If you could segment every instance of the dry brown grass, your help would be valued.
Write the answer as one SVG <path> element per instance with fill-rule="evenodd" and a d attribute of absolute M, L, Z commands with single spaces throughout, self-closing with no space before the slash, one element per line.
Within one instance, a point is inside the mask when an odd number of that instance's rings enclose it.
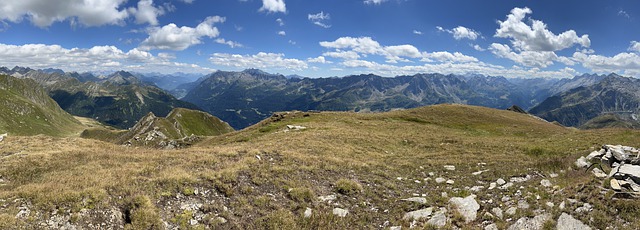
<path fill-rule="evenodd" d="M 47 212 L 60 206 L 75 211 L 89 207 L 121 207 L 137 203 L 141 209 L 143 224 L 152 224 L 158 218 L 179 220 L 183 213 L 168 218 L 161 214 L 159 202 L 180 194 L 192 193 L 194 188 L 213 191 L 216 195 L 215 204 L 206 209 L 229 220 L 224 226 L 231 228 L 271 228 L 292 227 L 330 229 L 341 228 L 377 228 L 388 220 L 392 225 L 405 224 L 401 219 L 405 212 L 426 207 L 397 201 L 415 194 L 427 194 L 428 206 L 447 206 L 447 200 L 440 197 L 441 193 L 474 184 L 478 181 L 489 181 L 536 172 L 547 173 L 570 169 L 573 160 L 595 147 L 608 143 L 635 146 L 640 140 L 639 131 L 617 129 L 584 131 L 559 127 L 521 114 L 478 107 L 455 105 L 440 105 L 404 111 L 375 114 L 324 112 L 273 123 L 265 122 L 238 132 L 210 138 L 191 148 L 171 151 L 124 147 L 98 141 L 75 138 L 11 137 L 0 143 L 0 176 L 9 182 L 0 188 L 0 199 L 9 200 L 23 198 L 31 201 L 35 209 Z M 332 205 L 317 201 L 314 196 L 337 194 L 339 206 L 351 210 L 345 219 L 331 215 Z M 592 183 L 590 175 L 565 174 L 553 182 L 564 187 Z M 455 185 L 451 186 L 424 180 L 429 172 L 455 180 Z M 9 204 L 7 208 L 0 209 L 0 221 L 15 216 L 15 205 Z M 307 126 L 306 130 L 283 132 L 287 124 Z M 301 215 L 307 206 L 315 211 L 311 219 L 304 219 Z M 456 171 L 446 171 L 442 165 L 456 165 Z M 478 176 L 471 176 L 472 171 L 490 170 Z M 340 192 L 340 187 L 349 187 L 348 192 Z M 481 191 L 479 198 L 490 196 Z M 219 226 L 217 222 L 211 221 L 211 227 Z M 549 197 L 558 202 L 561 197 Z"/>

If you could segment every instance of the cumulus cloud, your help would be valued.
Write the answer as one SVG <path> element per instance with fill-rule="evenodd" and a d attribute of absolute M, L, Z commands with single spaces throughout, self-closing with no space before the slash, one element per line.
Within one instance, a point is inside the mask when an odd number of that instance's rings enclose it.
<path fill-rule="evenodd" d="M 171 54 L 161 53 L 155 56 L 148 52 L 135 48 L 125 52 L 114 46 L 95 46 L 87 49 L 81 48 L 65 48 L 59 45 L 32 44 L 18 45 L 9 45 L 0 43 L 0 54 L 3 58 L 3 65 L 10 66 L 28 66 L 34 68 L 59 68 L 68 71 L 76 71 L 80 72 L 91 71 L 100 71 L 123 70 L 146 72 L 162 71 L 167 72 L 198 72 L 202 73 L 212 71 L 210 69 L 191 64 L 174 62 L 168 60 L 174 58 Z"/>
<path fill-rule="evenodd" d="M 285 24 L 283 19 L 279 18 L 277 18 L 276 21 L 279 25 L 280 26 L 284 26 Z"/>
<path fill-rule="evenodd" d="M 278 31 L 277 34 L 281 36 L 286 36 L 286 32 L 284 31 Z"/>
<path fill-rule="evenodd" d="M 222 23 L 225 21 L 225 17 L 216 16 L 206 17 L 206 19 L 194 28 L 185 26 L 179 27 L 172 23 L 164 26 L 160 28 L 156 27 L 150 29 L 149 37 L 142 42 L 139 48 L 143 50 L 161 49 L 164 50 L 184 50 L 193 45 L 202 44 L 201 38 L 205 37 L 214 38 L 220 35 L 217 28 L 213 26 L 216 23 Z"/>
<path fill-rule="evenodd" d="M 482 35 L 478 32 L 468 28 L 461 26 L 451 29 L 445 29 L 439 26 L 435 27 L 440 31 L 449 33 L 453 35 L 454 39 L 458 40 L 465 39 L 475 40 Z"/>
<path fill-rule="evenodd" d="M 269 69 L 273 68 L 278 69 L 283 69 L 299 71 L 308 68 L 307 62 L 297 59 L 289 59 L 284 57 L 285 55 L 281 53 L 268 53 L 260 52 L 254 55 L 246 55 L 222 53 L 214 53 L 209 59 L 211 63 L 222 66 L 241 68 L 256 68 Z"/>
<path fill-rule="evenodd" d="M 413 30 L 413 33 L 417 35 L 421 35 L 424 33 L 422 32 L 417 30 Z"/>
<path fill-rule="evenodd" d="M 559 58 L 554 52 L 550 51 L 524 51 L 517 53 L 512 50 L 508 45 L 493 43 L 489 48 L 490 51 L 498 57 L 505 58 L 512 60 L 517 63 L 527 66 L 531 67 L 544 68 L 548 66 L 554 64 L 552 63 Z"/>
<path fill-rule="evenodd" d="M 244 45 L 240 43 L 232 41 L 225 40 L 224 38 L 218 38 L 214 40 L 214 41 L 219 44 L 223 44 L 227 45 L 232 48 L 244 47 Z"/>
<path fill-rule="evenodd" d="M 164 14 L 165 10 L 161 7 L 155 7 L 153 4 L 153 0 L 142 0 L 138 2 L 137 9 L 133 8 L 129 10 L 135 15 L 136 23 L 139 24 L 148 23 L 151 25 L 158 25 L 157 17 Z"/>
<path fill-rule="evenodd" d="M 471 46 L 473 47 L 473 48 L 478 51 L 484 51 L 487 49 L 485 49 L 479 45 L 475 44 Z"/>
<path fill-rule="evenodd" d="M 527 14 L 532 14 L 532 10 L 528 8 L 513 8 L 505 21 L 499 21 L 499 28 L 496 30 L 495 37 L 510 39 L 514 48 L 519 51 L 556 51 L 568 48 L 576 44 L 585 47 L 589 47 L 591 42 L 588 35 L 583 35 L 579 37 L 574 30 L 569 30 L 557 35 L 547 29 L 547 25 L 541 21 L 533 19 L 529 19 L 531 25 L 526 24 L 523 20 Z"/>
<path fill-rule="evenodd" d="M 624 73 L 629 75 L 638 76 L 640 73 L 640 56 L 636 53 L 620 53 L 611 57 L 604 56 L 600 55 L 591 54 L 587 54 L 580 52 L 575 52 L 573 55 L 573 59 L 582 64 L 586 68 L 588 68 L 595 72 L 602 73 L 608 73 L 613 72 Z"/>
<path fill-rule="evenodd" d="M 432 58 L 433 59 L 439 62 L 457 62 L 461 63 L 472 62 L 477 62 L 478 60 L 477 58 L 470 56 L 465 55 L 459 52 L 449 53 L 451 52 L 443 51 L 439 51 L 441 52 L 423 53 L 422 55 L 423 57 L 422 61 L 429 62 L 433 62 Z"/>
<path fill-rule="evenodd" d="M 377 5 L 387 1 L 389 0 L 364 0 L 364 3 L 367 4 L 372 4 Z"/>
<path fill-rule="evenodd" d="M 326 21 L 330 20 L 330 16 L 328 13 L 326 14 L 322 11 L 316 14 L 308 14 L 308 20 L 309 20 L 314 24 L 324 28 L 329 28 L 332 26 L 326 23 L 328 22 Z"/>
<path fill-rule="evenodd" d="M 559 71 L 542 71 L 536 68 L 529 69 L 517 68 L 506 68 L 502 66 L 489 64 L 482 62 L 473 62 L 457 63 L 449 62 L 433 64 L 429 63 L 422 65 L 409 65 L 399 66 L 395 65 L 378 63 L 374 61 L 358 60 L 347 60 L 340 64 L 347 68 L 360 69 L 360 73 L 373 73 L 384 76 L 412 75 L 418 73 L 428 73 L 457 74 L 461 75 L 468 74 L 482 74 L 495 76 L 516 77 L 546 77 L 550 78 L 569 77 L 576 73 L 566 72 L 571 70 L 564 69 Z"/>
<path fill-rule="evenodd" d="M 636 52 L 640 52 L 640 42 L 636 41 L 631 41 L 630 43 L 630 47 L 627 49 L 630 51 Z"/>
<path fill-rule="evenodd" d="M 73 1 L 63 0 L 3 0 L 0 7 L 0 19 L 18 23 L 25 19 L 29 20 L 35 25 L 39 27 L 47 27 L 56 22 L 69 20 L 73 23 L 77 22 L 85 26 L 98 26 L 108 24 L 124 24 L 124 20 L 130 16 L 128 10 L 121 7 L 128 0 L 103 0 L 99 1 L 93 0 L 77 0 Z"/>
<path fill-rule="evenodd" d="M 276 12 L 286 13 L 286 5 L 284 1 L 285 0 L 262 0 L 263 5 L 262 6 L 259 10 L 260 11 L 265 11 L 269 13 L 278 13 Z"/>
<path fill-rule="evenodd" d="M 307 62 L 312 63 L 319 63 L 324 64 L 333 63 L 331 62 L 326 60 L 324 56 L 319 56 L 315 58 L 309 58 L 308 57 Z"/>
<path fill-rule="evenodd" d="M 346 59 L 356 59 L 360 58 L 360 56 L 357 52 L 353 51 L 345 51 L 337 50 L 339 51 L 336 51 L 326 52 L 321 55 L 335 58 Z"/>

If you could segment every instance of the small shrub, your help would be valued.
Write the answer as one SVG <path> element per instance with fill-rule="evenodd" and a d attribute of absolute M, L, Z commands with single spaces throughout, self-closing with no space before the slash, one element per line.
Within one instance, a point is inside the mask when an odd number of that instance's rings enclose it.
<path fill-rule="evenodd" d="M 315 196 L 315 194 L 312 189 L 306 188 L 294 188 L 289 192 L 289 196 L 293 201 L 300 202 L 312 202 Z"/>
<path fill-rule="evenodd" d="M 339 180 L 338 180 L 335 186 L 338 193 L 345 195 L 353 195 L 363 191 L 363 188 L 361 184 L 355 181 L 346 179 L 341 179 Z"/>

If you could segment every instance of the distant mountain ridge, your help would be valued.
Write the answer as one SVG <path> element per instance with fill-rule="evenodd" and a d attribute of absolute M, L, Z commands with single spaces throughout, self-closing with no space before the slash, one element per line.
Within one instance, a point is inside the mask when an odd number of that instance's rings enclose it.
<path fill-rule="evenodd" d="M 106 76 L 96 76 L 86 73 L 81 74 L 74 72 L 62 74 L 58 71 L 47 72 L 20 67 L 9 68 L 1 67 L 0 72 L 20 78 L 27 78 L 32 79 L 42 86 L 55 101 L 66 111 L 76 116 L 89 117 L 118 128 L 128 128 L 132 126 L 141 118 L 150 112 L 165 117 L 173 108 L 181 108 L 198 109 L 198 107 L 190 103 L 179 100 L 170 94 L 152 84 L 143 82 L 131 73 L 124 71 L 119 71 Z"/>
<path fill-rule="evenodd" d="M 192 83 L 177 87 L 188 90 L 184 100 L 195 104 L 212 114 L 230 123 L 234 128 L 239 129 L 252 125 L 278 111 L 295 110 L 362 111 L 384 111 L 409 108 L 442 103 L 454 103 L 476 105 L 505 109 L 515 104 L 527 110 L 557 92 L 569 88 L 594 84 L 598 79 L 589 75 L 582 76 L 571 79 L 509 79 L 502 77 L 486 77 L 481 75 L 467 76 L 435 74 L 418 74 L 410 76 L 384 77 L 371 74 L 326 78 L 288 78 L 282 75 L 268 73 L 255 69 L 249 69 L 240 72 L 220 71 L 211 74 L 197 84 Z"/>
<path fill-rule="evenodd" d="M 640 114 L 640 79 L 631 78 L 620 76 L 616 74 L 610 74 L 595 84 L 587 86 L 581 86 L 559 94 L 550 97 L 530 110 L 529 112 L 547 120 L 557 121 L 566 126 L 571 126 L 578 127 L 588 123 L 592 119 L 600 117 L 598 121 L 592 121 L 589 127 L 608 127 L 609 125 L 601 122 L 608 120 L 612 122 L 628 122 L 627 126 L 640 126 L 636 115 Z"/>

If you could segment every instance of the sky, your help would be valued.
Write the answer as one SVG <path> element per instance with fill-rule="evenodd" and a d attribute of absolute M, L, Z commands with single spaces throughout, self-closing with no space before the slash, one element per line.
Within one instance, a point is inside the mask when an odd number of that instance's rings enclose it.
<path fill-rule="evenodd" d="M 509 77 L 569 77 L 586 73 L 608 74 L 614 72 L 625 76 L 640 77 L 640 1 L 624 0 L 539 1 L 509 0 L 451 0 L 443 1 L 421 0 L 73 0 L 1 0 L 0 5 L 0 66 L 21 66 L 39 69 L 50 68 L 81 72 L 125 71 L 170 73 L 179 72 L 208 74 L 217 70 L 235 71 L 254 67 L 268 72 L 311 77 L 328 77 L 371 73 L 389 77 L 422 73 L 463 74 L 478 74 Z"/>

